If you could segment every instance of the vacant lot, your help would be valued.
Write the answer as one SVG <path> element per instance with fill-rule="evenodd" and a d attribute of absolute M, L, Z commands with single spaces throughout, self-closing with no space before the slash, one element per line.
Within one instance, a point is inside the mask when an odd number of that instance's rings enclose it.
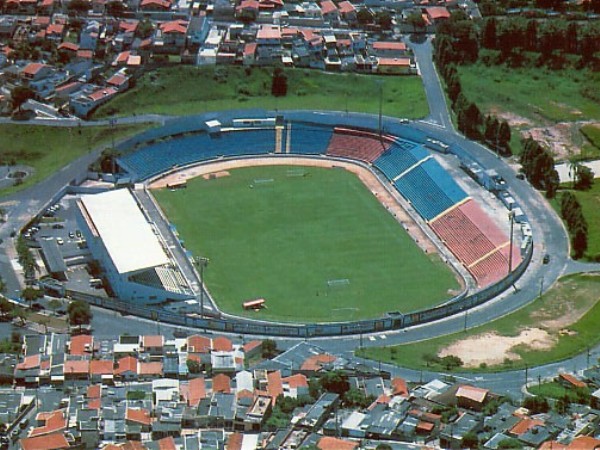
<path fill-rule="evenodd" d="M 459 66 L 461 84 L 467 98 L 477 103 L 484 114 L 492 113 L 507 120 L 513 128 L 513 135 L 518 135 L 517 130 L 543 143 L 561 159 L 577 154 L 589 152 L 585 157 L 594 157 L 598 152 L 585 146 L 586 142 L 579 130 L 586 123 L 600 120 L 600 95 L 597 87 L 600 83 L 600 75 L 586 70 L 578 71 L 574 70 L 554 71 L 537 68 L 514 69 L 501 66 L 488 67 L 481 64 L 468 66 Z M 519 138 L 511 140 L 514 152 L 520 152 Z"/>
<path fill-rule="evenodd" d="M 113 135 L 110 127 L 54 127 L 27 125 L 0 124 L 0 157 L 2 164 L 23 165 L 33 168 L 32 176 L 25 177 L 23 184 L 0 190 L 1 194 L 5 194 L 26 188 L 39 182 L 86 153 L 104 144 L 110 145 Z M 119 126 L 114 129 L 114 139 L 118 140 L 137 133 L 148 127 L 147 125 L 138 125 L 134 126 Z"/>
<path fill-rule="evenodd" d="M 291 321 L 338 321 L 380 316 L 388 311 L 409 311 L 437 304 L 450 296 L 449 290 L 460 288 L 452 272 L 437 257 L 425 254 L 356 176 L 344 170 L 293 166 L 238 168 L 221 177 L 208 180 L 198 178 L 188 181 L 188 188 L 176 191 L 161 190 L 154 192 L 170 220 L 176 224 L 187 248 L 196 256 L 205 256 L 211 259 L 205 274 L 208 287 L 220 307 L 227 312 L 255 317 Z M 268 308 L 257 312 L 243 311 L 242 302 L 254 298 L 266 298 Z"/>
<path fill-rule="evenodd" d="M 420 77 L 412 76 L 381 77 L 352 74 L 332 74 L 314 70 L 286 69 L 288 88 L 286 96 L 277 98 L 271 95 L 272 69 L 229 67 L 216 67 L 196 68 L 184 66 L 163 69 L 144 75 L 136 87 L 100 108 L 95 117 L 114 115 L 128 116 L 133 114 L 150 113 L 173 115 L 182 115 L 220 110 L 256 108 L 271 109 L 346 110 L 376 114 L 379 109 L 379 80 L 383 80 L 383 113 L 392 116 L 412 118 L 420 118 L 427 115 L 428 109 L 425 94 Z"/>
<path fill-rule="evenodd" d="M 379 348 L 371 348 L 360 350 L 358 354 L 367 357 L 418 369 L 443 370 L 437 358 L 450 355 L 458 356 L 464 362 L 464 368 L 470 370 L 504 370 L 524 367 L 526 363 L 531 367 L 570 357 L 596 345 L 600 340 L 597 330 L 597 324 L 600 317 L 600 275 L 596 274 L 570 276 L 559 280 L 554 287 L 541 298 L 524 308 L 510 315 L 485 325 L 468 331 L 413 344 Z"/>

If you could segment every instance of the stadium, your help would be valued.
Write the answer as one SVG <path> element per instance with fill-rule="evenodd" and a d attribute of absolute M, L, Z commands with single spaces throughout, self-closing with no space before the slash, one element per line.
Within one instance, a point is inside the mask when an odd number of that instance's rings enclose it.
<path fill-rule="evenodd" d="M 174 119 L 118 145 L 120 176 L 115 190 L 81 195 L 77 203 L 81 229 L 117 301 L 98 300 L 96 304 L 167 322 L 222 331 L 301 337 L 362 333 L 403 328 L 461 312 L 491 299 L 511 286 L 526 269 L 532 254 L 531 229 L 524 214 L 511 197 L 503 180 L 453 145 L 448 145 L 399 120 L 376 121 L 351 115 L 290 112 L 269 115 L 263 111 L 234 111 Z"/>

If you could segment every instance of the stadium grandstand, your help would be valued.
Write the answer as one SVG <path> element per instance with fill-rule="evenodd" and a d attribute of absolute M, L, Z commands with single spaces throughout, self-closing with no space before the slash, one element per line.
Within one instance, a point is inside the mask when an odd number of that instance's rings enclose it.
<path fill-rule="evenodd" d="M 98 261 L 104 278 L 108 283 L 118 298 L 141 304 L 164 304 L 195 299 L 194 294 L 170 257 L 146 216 L 137 203 L 133 194 L 127 189 L 118 189 L 95 194 L 82 195 L 77 202 L 77 210 L 80 227 L 94 258 Z"/>
<path fill-rule="evenodd" d="M 476 201 L 469 197 L 426 147 L 432 145 L 414 131 L 407 129 L 402 137 L 388 135 L 349 126 L 328 125 L 298 121 L 277 122 L 271 118 L 269 122 L 252 120 L 252 127 L 248 127 L 247 120 L 233 120 L 233 128 L 220 127 L 218 132 L 212 133 L 202 129 L 194 134 L 186 134 L 171 138 L 163 137 L 119 158 L 119 166 L 135 180 L 144 180 L 179 167 L 226 157 L 273 154 L 323 155 L 351 159 L 369 164 L 376 168 L 407 201 L 474 278 L 479 287 L 487 287 L 506 276 L 510 265 L 514 268 L 521 262 L 520 245 L 515 245 L 511 258 L 508 237 L 486 214 Z M 162 269 L 152 270 L 136 275 L 131 279 L 149 286 L 178 286 L 180 282 L 176 275 L 165 275 Z M 439 150 L 447 152 L 447 145 Z"/>

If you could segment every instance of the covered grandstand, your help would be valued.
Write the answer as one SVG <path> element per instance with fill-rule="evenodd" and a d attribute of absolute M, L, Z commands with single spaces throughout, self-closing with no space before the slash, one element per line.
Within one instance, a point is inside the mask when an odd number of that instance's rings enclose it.
<path fill-rule="evenodd" d="M 194 295 L 184 278 L 170 258 L 165 246 L 160 240 L 145 214 L 140 208 L 133 194 L 127 189 L 119 189 L 95 194 L 82 195 L 77 202 L 80 226 L 92 254 L 99 264 L 103 276 L 119 299 L 145 304 L 164 303 L 193 299 Z"/>
<path fill-rule="evenodd" d="M 144 180 L 180 167 L 227 158 L 280 154 L 324 156 L 354 160 L 366 164 L 380 172 L 433 231 L 447 248 L 473 277 L 478 287 L 484 288 L 506 277 L 510 264 L 514 269 L 522 260 L 519 244 L 515 245 L 511 257 L 508 237 L 440 164 L 429 149 L 428 141 L 414 130 L 404 129 L 401 136 L 332 123 L 328 124 L 289 120 L 277 126 L 243 129 L 228 129 L 225 125 L 220 133 L 210 134 L 200 125 L 196 133 L 189 133 L 173 139 L 166 136 L 120 158 L 119 166 L 138 180 Z"/>

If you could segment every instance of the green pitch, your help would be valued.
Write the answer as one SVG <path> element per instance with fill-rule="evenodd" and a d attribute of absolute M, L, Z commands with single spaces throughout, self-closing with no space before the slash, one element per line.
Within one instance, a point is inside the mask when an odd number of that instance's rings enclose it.
<path fill-rule="evenodd" d="M 210 262 L 204 273 L 206 285 L 220 308 L 226 312 L 255 318 L 288 321 L 339 321 L 379 317 L 389 311 L 407 312 L 439 304 L 450 296 L 449 292 L 460 287 L 453 273 L 438 257 L 425 254 L 356 176 L 342 169 L 303 167 L 272 166 L 237 169 L 230 172 L 230 176 L 211 180 L 199 178 L 189 181 L 187 189 L 155 191 L 155 195 L 169 219 L 175 224 L 186 247 L 195 256 L 209 257 Z M 267 308 L 257 312 L 243 310 L 242 302 L 255 298 L 266 298 Z"/>

